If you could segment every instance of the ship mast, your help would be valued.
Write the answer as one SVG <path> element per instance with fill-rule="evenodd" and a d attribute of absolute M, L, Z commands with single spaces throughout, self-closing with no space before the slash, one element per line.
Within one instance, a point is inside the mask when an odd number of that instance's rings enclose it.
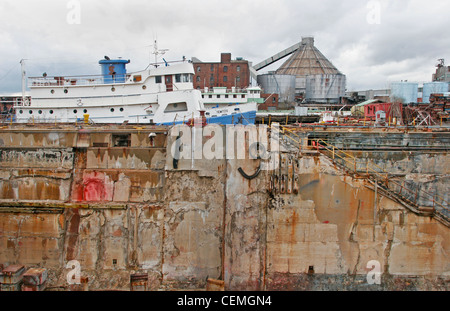
<path fill-rule="evenodd" d="M 166 51 L 168 51 L 168 49 L 163 49 L 159 50 L 157 46 L 157 40 L 154 40 L 154 49 L 152 53 L 153 54 L 155 55 L 155 67 L 157 67 L 157 61 L 158 55 L 162 55 L 165 54 Z"/>
<path fill-rule="evenodd" d="M 26 94 L 25 96 L 26 90 L 26 78 L 25 63 L 25 59 L 22 59 L 20 62 L 21 66 L 22 82 L 22 105 L 25 106 Z"/>

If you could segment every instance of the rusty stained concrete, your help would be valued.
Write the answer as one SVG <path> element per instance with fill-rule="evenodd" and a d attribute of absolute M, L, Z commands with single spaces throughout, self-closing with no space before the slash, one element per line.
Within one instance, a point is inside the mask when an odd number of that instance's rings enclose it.
<path fill-rule="evenodd" d="M 399 204 L 379 195 L 375 203 L 375 193 L 364 186 L 364 181 L 347 176 L 325 156 L 301 154 L 295 167 L 298 175 L 298 193 L 270 193 L 267 188 L 273 171 L 264 171 L 254 180 L 244 179 L 237 170 L 241 166 L 250 174 L 257 168 L 259 160 L 180 160 L 177 170 L 173 168 L 173 160 L 164 148 L 171 143 L 160 138 L 156 147 L 148 146 L 148 131 L 130 135 L 133 147 L 92 147 L 93 143 L 112 143 L 108 134 L 83 135 L 82 144 L 71 132 L 66 139 L 60 132 L 58 140 L 73 143 L 62 146 L 72 160 L 66 167 L 55 166 L 53 157 L 42 157 L 43 165 L 36 167 L 26 148 L 9 148 L 22 156 L 20 167 L 14 167 L 7 156 L 0 158 L 0 179 L 2 186 L 1 198 L 2 205 L 17 200 L 15 193 L 35 193 L 24 197 L 34 203 L 47 202 L 39 193 L 52 193 L 55 184 L 60 191 L 52 195 L 52 202 L 90 203 L 92 208 L 68 208 L 63 211 L 28 213 L 16 208 L 9 212 L 2 208 L 0 220 L 0 263 L 16 263 L 49 268 L 49 286 L 66 286 L 67 262 L 76 258 L 81 264 L 83 277 L 89 277 L 89 289 L 116 289 L 129 290 L 130 274 L 148 272 L 150 289 L 205 288 L 207 278 L 224 279 L 226 290 L 372 289 L 449 289 L 449 229 L 433 219 L 415 215 Z M 384 284 L 368 287 L 365 279 L 369 259 L 381 262 Z M 48 140 L 35 138 L 23 135 L 23 142 L 37 144 Z M 424 163 L 428 174 L 432 174 L 436 163 Z M 62 150 L 53 145 L 44 151 Z M 124 204 L 120 209 L 108 206 L 119 203 Z M 24 188 L 17 180 L 24 180 L 28 188 Z M 307 275 L 310 265 L 315 274 Z"/>
<path fill-rule="evenodd" d="M 367 263 L 371 260 L 379 261 L 384 275 L 402 277 L 433 277 L 447 279 L 450 275 L 450 263 L 448 256 L 450 249 L 448 228 L 428 217 L 417 216 L 398 204 L 382 196 L 378 196 L 375 211 L 375 192 L 364 187 L 362 180 L 355 180 L 337 171 L 333 173 L 328 170 L 332 167 L 330 160 L 322 156 L 313 160 L 303 158 L 307 168 L 302 175 L 299 196 L 295 197 L 283 195 L 278 198 L 277 207 L 268 211 L 268 278 L 267 289 L 280 289 L 283 285 L 290 284 L 290 289 L 325 288 L 312 285 L 307 279 L 302 283 L 293 283 L 292 279 L 302 279 L 301 274 L 306 274 L 310 266 L 314 266 L 314 273 L 335 276 L 339 275 L 356 276 L 363 276 L 368 272 Z M 392 282 L 381 289 L 399 289 L 403 283 Z M 337 284 L 346 278 L 332 277 L 331 281 Z"/>

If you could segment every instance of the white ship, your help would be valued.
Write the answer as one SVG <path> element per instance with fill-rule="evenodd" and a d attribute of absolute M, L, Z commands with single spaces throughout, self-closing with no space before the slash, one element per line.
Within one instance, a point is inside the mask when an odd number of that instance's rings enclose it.
<path fill-rule="evenodd" d="M 249 114 L 234 116 L 239 119 L 243 119 L 243 121 L 249 123 L 251 119 L 253 124 L 255 119 L 258 105 L 264 102 L 264 99 L 260 97 L 261 93 L 261 88 L 257 86 L 255 87 L 250 87 L 243 89 L 239 89 L 235 87 L 228 89 L 225 87 L 219 87 L 205 88 L 201 90 L 201 96 L 206 112 L 206 117 L 215 119 L 220 116 L 217 114 L 227 115 L 231 114 L 232 116 L 243 107 L 255 108 L 255 115 Z M 229 123 L 235 123 L 233 119 L 232 122 L 226 122 Z M 245 120 L 246 118 L 250 118 L 249 120 Z"/>
<path fill-rule="evenodd" d="M 107 57 L 100 62 L 102 75 L 92 76 L 52 76 L 32 77 L 28 78 L 28 86 L 30 90 L 30 98 L 25 100 L 14 106 L 15 113 L 14 122 L 25 123 L 72 123 L 87 120 L 93 123 L 129 123 L 167 125 L 185 123 L 192 119 L 200 118 L 204 114 L 207 123 L 236 124 L 254 124 L 257 107 L 255 102 L 235 104 L 229 104 L 229 110 L 222 107 L 205 107 L 200 91 L 193 88 L 194 69 L 192 63 L 185 60 L 176 62 L 150 66 L 147 70 L 131 73 L 126 73 L 126 65 L 131 61 L 122 59 L 111 60 Z"/>

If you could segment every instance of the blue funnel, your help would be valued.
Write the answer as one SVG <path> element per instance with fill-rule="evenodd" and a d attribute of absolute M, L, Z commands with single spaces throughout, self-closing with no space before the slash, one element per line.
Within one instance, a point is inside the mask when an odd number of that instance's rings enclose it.
<path fill-rule="evenodd" d="M 130 60 L 125 60 L 119 59 L 115 60 L 106 59 L 98 61 L 101 66 L 103 78 L 104 83 L 124 83 L 126 79 L 126 64 L 130 63 Z"/>

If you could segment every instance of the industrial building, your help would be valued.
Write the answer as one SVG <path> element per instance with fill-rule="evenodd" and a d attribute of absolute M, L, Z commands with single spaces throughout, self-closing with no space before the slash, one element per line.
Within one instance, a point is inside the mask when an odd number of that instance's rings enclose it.
<path fill-rule="evenodd" d="M 450 66 L 445 66 L 445 60 L 443 59 L 438 59 L 439 62 L 437 66 L 436 71 L 432 76 L 432 81 L 449 82 L 450 82 Z"/>
<path fill-rule="evenodd" d="M 449 88 L 449 82 L 431 82 L 419 83 L 413 82 L 401 81 L 399 82 L 393 82 L 390 84 L 390 88 L 386 89 L 367 90 L 357 91 L 349 91 L 345 93 L 346 99 L 355 99 L 356 102 L 361 102 L 367 100 L 380 100 L 384 102 L 402 102 L 403 104 L 416 103 L 430 103 L 430 98 L 431 94 L 443 94 L 448 92 Z"/>
<path fill-rule="evenodd" d="M 293 46 L 269 58 L 253 67 L 255 70 L 259 70 L 280 59 L 292 54 L 276 71 L 265 74 L 258 75 L 257 80 L 266 93 L 278 93 L 280 96 L 280 101 L 291 102 L 300 102 L 337 103 L 345 95 L 346 85 L 346 76 L 339 71 L 315 46 L 313 37 L 303 37 L 301 43 Z"/>
<path fill-rule="evenodd" d="M 225 87 L 229 89 L 233 87 L 239 89 L 243 89 L 249 86 L 250 80 L 249 62 L 241 57 L 238 57 L 234 60 L 232 60 L 231 53 L 221 53 L 221 57 L 220 62 L 203 62 L 193 56 L 192 61 L 195 71 L 194 82 L 194 88 L 199 89 L 218 87 Z"/>

